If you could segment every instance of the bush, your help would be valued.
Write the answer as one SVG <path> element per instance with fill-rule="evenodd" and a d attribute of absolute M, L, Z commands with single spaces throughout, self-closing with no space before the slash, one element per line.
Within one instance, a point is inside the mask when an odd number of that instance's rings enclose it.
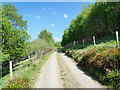
<path fill-rule="evenodd" d="M 30 83 L 30 79 L 27 77 L 26 76 L 22 77 L 18 77 L 16 76 L 12 81 L 11 79 L 6 87 L 9 88 L 30 88 L 29 81 Z"/>
<path fill-rule="evenodd" d="M 86 69 L 92 74 L 96 77 L 100 79 L 99 80 L 108 85 L 110 85 L 117 89 L 120 88 L 120 72 L 119 74 L 120 66 L 120 49 L 114 48 L 112 48 L 108 50 L 102 52 L 102 50 L 106 50 L 101 48 L 97 49 L 93 49 L 86 53 L 85 54 L 82 59 L 82 61 L 78 64 L 80 65 Z"/>
<path fill-rule="evenodd" d="M 120 69 L 120 49 L 114 48 L 108 50 L 101 52 L 101 53 L 96 55 L 92 60 L 93 62 L 91 64 L 98 68 L 103 70 L 107 72 L 110 72 L 112 70 L 116 70 Z"/>
<path fill-rule="evenodd" d="M 81 61 L 77 64 L 80 65 L 85 68 L 89 68 L 90 63 L 89 65 L 91 58 L 93 58 L 95 56 L 98 51 L 97 49 L 93 49 L 85 53 L 81 59 Z"/>
<path fill-rule="evenodd" d="M 73 58 L 77 63 L 78 61 L 78 65 L 85 69 L 95 77 L 99 79 L 98 80 L 104 84 L 105 84 L 111 87 L 116 89 L 120 89 L 120 49 L 114 48 L 112 48 L 108 46 L 103 46 L 105 47 L 90 47 L 82 49 L 76 50 L 78 49 L 65 49 L 66 56 L 67 54 L 68 56 Z M 92 48 L 94 49 L 91 49 Z"/>
<path fill-rule="evenodd" d="M 120 72 L 116 71 L 112 71 L 112 72 L 107 74 L 106 77 L 106 82 L 110 84 L 116 89 L 120 89 Z"/>

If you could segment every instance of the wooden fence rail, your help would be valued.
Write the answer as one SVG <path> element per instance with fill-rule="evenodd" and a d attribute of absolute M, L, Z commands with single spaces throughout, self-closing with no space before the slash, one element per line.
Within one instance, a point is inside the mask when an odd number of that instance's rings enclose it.
<path fill-rule="evenodd" d="M 10 80 L 12 80 L 13 79 L 12 72 L 18 70 L 23 67 L 23 63 L 28 63 L 29 65 L 29 66 L 33 64 L 37 63 L 37 58 L 41 57 L 42 55 L 41 56 L 34 55 L 34 56 L 30 58 L 30 56 L 27 57 L 29 58 L 25 60 L 20 62 L 21 63 L 17 62 L 14 62 L 14 63 L 11 61 L 10 60 L 8 65 L 8 63 L 3 65 L 4 66 L 0 69 L 0 73 L 5 74 L 5 75 L 9 73 L 10 73 Z M 45 54 L 46 53 L 50 51 L 52 51 L 52 48 L 51 50 L 45 51 L 44 55 L 43 53 L 44 56 Z M 32 61 L 32 63 L 29 62 Z M 19 64 L 18 65 L 18 63 L 19 63 Z M 2 67 L 2 64 L 1 65 Z M 17 67 L 17 68 L 16 69 L 16 67 Z M 1 78 L 2 78 L 2 77 L 1 76 Z"/>

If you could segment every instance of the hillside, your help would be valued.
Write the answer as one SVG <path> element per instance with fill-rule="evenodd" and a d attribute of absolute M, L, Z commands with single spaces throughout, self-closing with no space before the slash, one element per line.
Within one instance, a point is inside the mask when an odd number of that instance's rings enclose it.
<path fill-rule="evenodd" d="M 96 44 L 94 47 L 93 42 L 94 41 L 89 41 L 85 42 L 85 43 L 84 47 L 82 43 L 81 43 L 77 46 L 71 46 L 63 49 L 63 50 L 65 53 L 65 54 L 74 59 L 75 62 L 77 62 L 77 65 L 88 71 L 92 75 L 98 79 L 98 81 L 99 81 L 108 86 L 109 87 L 120 88 L 120 72 L 119 74 L 120 68 L 120 64 L 119 66 L 120 60 L 120 49 L 117 49 L 116 46 L 116 39 L 115 34 L 111 35 L 105 36 L 97 38 L 96 39 Z M 119 40 L 120 42 L 120 37 Z"/>

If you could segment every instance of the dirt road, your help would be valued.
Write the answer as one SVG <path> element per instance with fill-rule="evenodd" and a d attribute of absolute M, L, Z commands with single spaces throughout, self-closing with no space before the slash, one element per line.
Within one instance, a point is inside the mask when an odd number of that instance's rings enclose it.
<path fill-rule="evenodd" d="M 65 83 L 61 80 L 60 71 L 60 70 L 58 66 L 57 53 L 58 52 L 54 52 L 49 58 L 47 62 L 45 64 L 41 70 L 37 80 L 35 83 L 36 84 L 32 87 L 35 88 L 64 88 L 63 84 Z M 103 88 L 98 82 L 94 80 L 84 72 L 77 67 L 75 63 L 62 53 L 61 52 L 61 56 L 63 60 L 66 64 L 70 71 L 70 73 L 72 73 L 79 84 L 77 85 L 80 85 L 80 88 Z"/>
<path fill-rule="evenodd" d="M 76 63 L 73 61 L 69 59 L 71 58 L 69 58 L 63 53 L 61 53 L 61 57 L 62 56 L 64 61 L 68 67 L 71 72 L 74 76 L 80 85 L 80 88 L 105 88 L 105 85 L 104 87 L 102 86 L 95 80 L 91 77 L 89 75 L 87 72 L 83 72 L 80 67 L 76 66 Z"/>
<path fill-rule="evenodd" d="M 39 77 L 36 82 L 34 86 L 32 87 L 37 88 L 62 88 L 62 83 L 60 79 L 59 70 L 56 56 L 57 52 L 54 52 L 49 58 L 48 60 L 45 64 L 40 72 Z"/>

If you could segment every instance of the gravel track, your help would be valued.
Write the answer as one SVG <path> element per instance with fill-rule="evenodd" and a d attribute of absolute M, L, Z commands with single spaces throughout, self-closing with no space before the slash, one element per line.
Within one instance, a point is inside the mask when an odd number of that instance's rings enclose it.
<path fill-rule="evenodd" d="M 40 71 L 40 75 L 39 73 L 38 78 L 36 81 L 33 87 L 34 88 L 64 88 L 63 85 L 64 82 L 61 80 L 60 71 L 59 66 L 58 68 L 57 52 L 53 52 L 55 53 L 51 54 L 48 60 L 44 65 Z M 70 74 L 71 72 L 73 76 L 74 75 L 75 79 L 75 81 L 76 79 L 80 86 L 80 88 L 104 88 L 103 86 L 91 77 L 81 70 L 76 66 L 75 62 L 74 62 L 63 53 L 60 53 L 61 57 L 69 69 L 70 70 Z"/>
<path fill-rule="evenodd" d="M 48 60 L 43 67 L 40 72 L 39 77 L 36 82 L 34 86 L 32 87 L 37 88 L 62 88 L 62 82 L 60 78 L 59 70 L 57 61 L 56 56 L 57 52 L 55 52 L 51 55 L 50 56 Z"/>
<path fill-rule="evenodd" d="M 71 71 L 72 75 L 73 73 L 76 79 L 79 83 L 80 84 L 80 88 L 105 88 L 105 86 L 103 86 L 91 77 L 90 77 L 88 73 L 81 70 L 80 67 L 76 66 L 76 63 L 74 61 L 70 60 L 71 59 L 67 57 L 64 53 L 60 53 L 63 58 L 64 61 L 68 67 Z"/>

